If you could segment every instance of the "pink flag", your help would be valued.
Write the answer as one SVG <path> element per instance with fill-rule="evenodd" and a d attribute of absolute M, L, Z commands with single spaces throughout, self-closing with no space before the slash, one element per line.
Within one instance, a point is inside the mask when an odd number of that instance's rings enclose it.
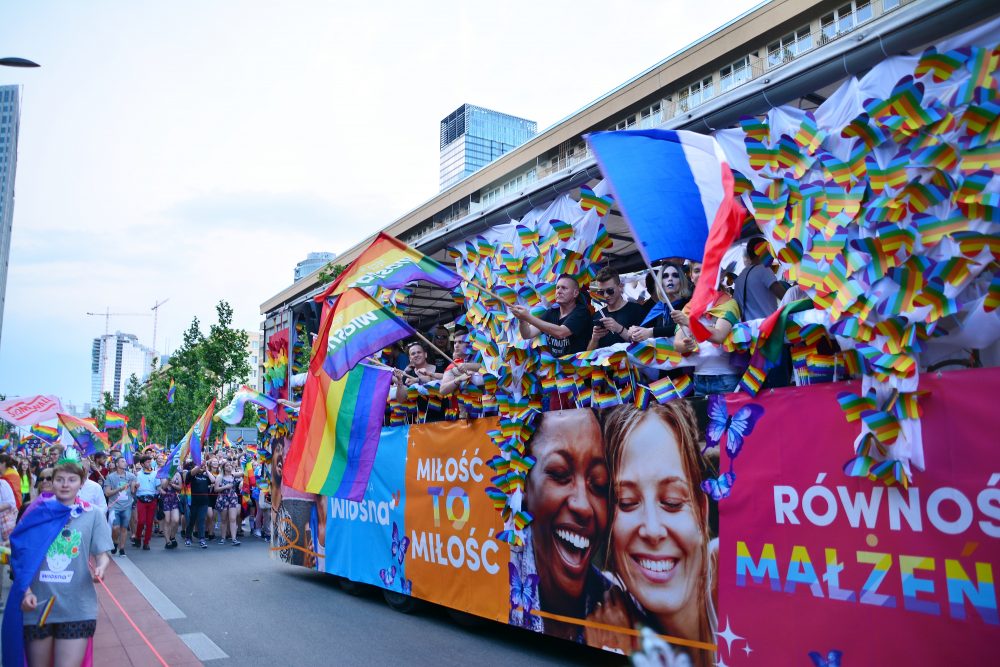
<path fill-rule="evenodd" d="M 55 419 L 57 414 L 63 410 L 58 397 L 49 395 L 38 395 L 29 397 L 16 397 L 0 402 L 0 418 L 16 426 L 29 427 L 44 421 Z"/>

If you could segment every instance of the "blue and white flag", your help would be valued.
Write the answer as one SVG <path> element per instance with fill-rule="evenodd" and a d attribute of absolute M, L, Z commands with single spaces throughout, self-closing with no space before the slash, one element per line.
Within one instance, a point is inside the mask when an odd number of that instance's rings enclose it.
<path fill-rule="evenodd" d="M 630 131 L 595 132 L 585 137 L 595 154 L 599 165 L 648 265 L 665 258 L 682 258 L 702 262 L 709 230 L 716 220 L 728 214 L 727 202 L 733 195 L 733 176 L 722 151 L 713 137 L 688 131 L 642 130 Z"/>

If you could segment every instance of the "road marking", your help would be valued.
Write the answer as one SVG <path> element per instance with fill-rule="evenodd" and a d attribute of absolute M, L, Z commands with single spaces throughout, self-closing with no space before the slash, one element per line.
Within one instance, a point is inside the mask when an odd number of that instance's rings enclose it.
<path fill-rule="evenodd" d="M 204 633 L 198 632 L 178 635 L 181 640 L 188 646 L 199 660 L 203 661 L 228 658 L 229 656 Z"/>
<path fill-rule="evenodd" d="M 170 620 L 186 618 L 186 614 L 176 606 L 129 558 L 123 558 L 113 561 L 164 620 Z"/>

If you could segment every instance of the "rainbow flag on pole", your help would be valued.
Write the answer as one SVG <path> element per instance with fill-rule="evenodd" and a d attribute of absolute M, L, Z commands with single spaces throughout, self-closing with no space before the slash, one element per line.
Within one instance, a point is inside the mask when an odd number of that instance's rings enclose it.
<path fill-rule="evenodd" d="M 104 426 L 105 430 L 113 428 L 125 428 L 127 425 L 128 419 L 125 415 L 111 411 L 106 411 L 105 416 L 105 421 Z"/>
<path fill-rule="evenodd" d="M 215 418 L 231 425 L 239 424 L 243 419 L 245 405 L 248 401 L 261 406 L 268 410 L 274 410 L 278 405 L 275 399 L 244 385 L 234 395 L 229 405 L 218 412 Z M 230 445 L 227 438 L 225 445 Z"/>
<path fill-rule="evenodd" d="M 80 450 L 83 456 L 90 456 L 99 452 L 106 452 L 110 447 L 106 434 L 101 432 L 94 426 L 86 420 L 77 418 L 67 414 L 57 413 L 58 421 L 70 434 Z"/>
<path fill-rule="evenodd" d="M 391 371 L 361 364 L 350 371 L 343 379 L 334 381 L 324 372 L 310 373 L 304 391 L 299 421 L 284 466 L 284 475 L 292 487 L 302 491 L 357 501 L 362 500 L 368 483 L 378 446 L 385 407 L 392 377 Z"/>
<path fill-rule="evenodd" d="M 201 446 L 210 436 L 212 413 L 213 415 L 216 401 L 214 398 L 203 414 L 191 427 L 170 453 L 167 464 L 158 470 L 157 475 L 158 479 L 171 479 L 181 467 L 189 455 L 198 466 L 202 463 Z"/>
<path fill-rule="evenodd" d="M 139 438 L 142 443 L 148 443 L 149 440 L 145 417 L 143 415 L 141 418 L 139 432 Z"/>
<path fill-rule="evenodd" d="M 321 345 L 325 351 L 323 368 L 332 379 L 339 380 L 362 359 L 379 351 L 385 347 L 414 333 L 414 329 L 404 320 L 396 316 L 361 289 L 352 287 L 325 305 L 321 319 L 319 337 L 316 342 L 316 350 Z"/>
<path fill-rule="evenodd" d="M 314 298 L 318 302 L 322 302 L 328 298 L 345 292 L 352 287 L 362 287 L 379 286 L 389 289 L 397 289 L 417 280 L 423 280 L 447 289 L 455 288 L 462 280 L 460 276 L 439 262 L 423 254 L 388 234 L 380 233 L 375 239 L 321 295 Z"/>
<path fill-rule="evenodd" d="M 54 427 L 46 426 L 40 424 L 29 427 L 32 434 L 50 443 L 55 442 L 59 436 L 59 427 Z"/>
<path fill-rule="evenodd" d="M 176 390 L 175 383 L 173 379 L 171 379 L 167 394 L 167 401 L 170 405 L 174 402 L 175 390 Z"/>

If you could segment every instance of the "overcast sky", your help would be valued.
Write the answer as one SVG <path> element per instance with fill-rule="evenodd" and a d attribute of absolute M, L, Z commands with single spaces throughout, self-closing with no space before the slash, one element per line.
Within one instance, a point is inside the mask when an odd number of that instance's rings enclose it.
<path fill-rule="evenodd" d="M 207 327 L 221 298 L 233 304 L 237 326 L 258 330 L 260 303 L 292 283 L 294 265 L 310 251 L 340 252 L 438 193 L 439 121 L 465 101 L 534 120 L 544 129 L 757 3 L 749 0 L 726 0 L 710 4 L 690 1 L 574 2 L 372 2 L 212 0 L 158 2 L 35 0 L 0 3 L 0 56 L 23 56 L 43 65 L 34 71 L 0 67 L 0 84 L 23 84 L 13 235 L 0 354 L 0 394 L 54 393 L 79 405 L 90 400 L 91 339 L 104 333 L 105 318 L 84 315 L 88 311 L 149 313 L 155 301 L 170 299 L 160 310 L 156 348 L 172 351 L 194 315 Z M 152 343 L 153 317 L 112 317 L 109 328 L 137 334 L 146 346 Z"/>

